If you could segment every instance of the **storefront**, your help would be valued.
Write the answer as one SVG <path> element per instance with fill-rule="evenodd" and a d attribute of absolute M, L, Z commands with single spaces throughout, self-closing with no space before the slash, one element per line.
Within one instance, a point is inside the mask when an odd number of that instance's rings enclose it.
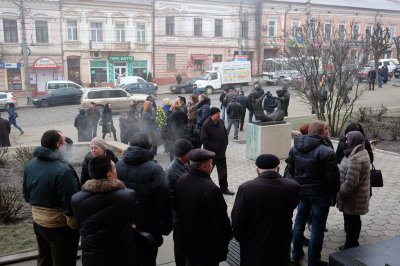
<path fill-rule="evenodd" d="M 146 60 L 136 60 L 138 61 L 133 61 L 133 62 L 132 66 L 133 76 L 139 76 L 146 80 L 147 80 L 148 72 L 148 61 Z"/>
<path fill-rule="evenodd" d="M 36 73 L 36 78 L 37 90 L 42 92 L 45 91 L 45 86 L 47 81 L 54 80 L 62 80 L 62 77 L 61 66 L 57 65 L 55 61 L 52 59 L 47 57 L 43 57 L 38 59 L 37 59 L 31 68 L 32 71 L 31 76 L 31 82 L 34 74 L 35 75 Z"/>
<path fill-rule="evenodd" d="M 69 57 L 68 59 L 67 57 L 67 64 L 68 76 L 68 80 L 74 81 L 75 82 L 79 84 L 81 84 L 80 69 L 80 58 L 73 57 Z"/>
<path fill-rule="evenodd" d="M 110 83 L 118 83 L 118 78 L 126 76 L 133 76 L 132 67 L 134 61 L 134 57 L 132 56 L 111 56 L 111 54 L 108 58 L 109 64 L 109 74 L 108 78 Z"/>

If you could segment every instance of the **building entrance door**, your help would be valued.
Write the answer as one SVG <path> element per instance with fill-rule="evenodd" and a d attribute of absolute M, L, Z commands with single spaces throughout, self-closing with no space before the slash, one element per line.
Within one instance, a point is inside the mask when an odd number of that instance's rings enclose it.
<path fill-rule="evenodd" d="M 119 81 L 119 78 L 127 76 L 127 70 L 126 63 L 114 63 L 114 79 L 115 81 Z"/>

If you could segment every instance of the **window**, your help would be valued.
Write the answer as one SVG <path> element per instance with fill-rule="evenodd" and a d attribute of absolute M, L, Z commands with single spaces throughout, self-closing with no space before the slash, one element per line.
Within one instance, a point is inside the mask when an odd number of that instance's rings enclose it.
<path fill-rule="evenodd" d="M 39 43 L 48 43 L 48 26 L 47 21 L 35 21 L 36 35 L 36 42 Z"/>
<path fill-rule="evenodd" d="M 325 38 L 326 40 L 330 40 L 331 38 L 331 25 L 332 24 L 328 23 L 326 25 L 325 23 L 325 27 L 324 31 L 325 33 Z"/>
<path fill-rule="evenodd" d="M 126 42 L 125 41 L 125 25 L 122 23 L 116 23 L 116 41 L 122 43 Z"/>
<path fill-rule="evenodd" d="M 18 36 L 17 21 L 15 20 L 10 20 L 4 19 L 3 21 L 4 37 L 4 41 L 7 43 L 18 43 Z"/>
<path fill-rule="evenodd" d="M 396 36 L 396 32 L 395 27 L 391 26 L 389 27 L 390 37 L 391 38 L 397 37 Z"/>
<path fill-rule="evenodd" d="M 78 39 L 77 36 L 77 21 L 73 20 L 68 20 L 67 22 L 68 40 L 75 41 Z"/>
<path fill-rule="evenodd" d="M 175 70 L 175 54 L 167 54 L 167 70 L 170 71 Z"/>
<path fill-rule="evenodd" d="M 145 37 L 145 24 L 137 24 L 137 42 L 140 43 L 144 43 L 146 42 Z"/>
<path fill-rule="evenodd" d="M 103 42 L 103 36 L 102 23 L 97 22 L 93 22 L 89 25 L 91 25 L 91 41 L 96 42 Z"/>
<path fill-rule="evenodd" d="M 197 71 L 198 70 L 203 70 L 203 60 L 194 60 L 194 65 Z"/>
<path fill-rule="evenodd" d="M 93 60 L 89 62 L 91 63 L 90 64 L 91 82 L 107 82 L 107 61 L 103 60 Z"/>
<path fill-rule="evenodd" d="M 201 37 L 202 35 L 202 19 L 200 18 L 194 18 L 194 36 L 196 36 Z"/>
<path fill-rule="evenodd" d="M 359 32 L 359 25 L 356 25 L 356 24 L 352 26 L 352 40 L 358 40 Z"/>
<path fill-rule="evenodd" d="M 276 24 L 277 24 L 276 20 L 269 20 L 268 23 L 268 37 L 275 37 L 276 33 Z"/>
<path fill-rule="evenodd" d="M 222 37 L 223 35 L 223 20 L 221 19 L 215 19 L 215 37 Z"/>
<path fill-rule="evenodd" d="M 174 21 L 174 17 L 169 16 L 167 17 L 166 18 L 166 35 L 169 36 L 173 36 L 174 34 L 174 25 L 175 25 Z"/>
<path fill-rule="evenodd" d="M 342 40 L 345 38 L 346 30 L 345 31 L 345 26 L 344 24 L 340 24 L 339 27 L 338 31 L 339 39 Z"/>
<path fill-rule="evenodd" d="M 369 43 L 371 39 L 372 31 L 372 26 L 368 25 L 370 26 L 366 26 L 366 34 L 365 39 L 367 43 Z"/>
<path fill-rule="evenodd" d="M 299 32 L 300 24 L 298 20 L 294 20 L 293 22 L 292 20 L 292 31 L 291 33 L 292 37 L 296 37 L 297 38 L 299 34 Z"/>
<path fill-rule="evenodd" d="M 241 21 L 241 25 L 240 36 L 242 38 L 246 38 L 247 40 L 248 36 L 248 33 L 249 25 L 248 21 Z"/>

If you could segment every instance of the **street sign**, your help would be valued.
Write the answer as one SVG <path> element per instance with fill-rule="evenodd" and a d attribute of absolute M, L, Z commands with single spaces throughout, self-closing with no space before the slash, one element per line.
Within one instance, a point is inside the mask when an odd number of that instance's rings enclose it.
<path fill-rule="evenodd" d="M 134 57 L 132 56 L 109 56 L 109 58 L 108 58 L 110 62 L 121 61 L 125 62 L 129 62 L 134 61 Z"/>
<path fill-rule="evenodd" d="M 7 68 L 5 69 L 12 68 L 19 68 L 21 67 L 21 63 L 0 63 L 0 68 Z"/>

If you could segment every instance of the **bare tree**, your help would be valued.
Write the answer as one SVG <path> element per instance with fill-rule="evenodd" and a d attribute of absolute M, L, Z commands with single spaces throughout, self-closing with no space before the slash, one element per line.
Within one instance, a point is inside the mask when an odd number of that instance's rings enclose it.
<path fill-rule="evenodd" d="M 375 70 L 378 76 L 378 67 L 379 59 L 383 56 L 389 52 L 392 45 L 389 28 L 384 28 L 383 25 L 378 22 L 376 22 L 373 27 L 372 31 L 366 31 L 366 36 L 369 37 L 370 41 L 370 49 L 374 60 L 375 66 Z"/>
<path fill-rule="evenodd" d="M 393 39 L 396 49 L 397 58 L 400 62 L 400 36 L 396 36 L 398 37 L 393 37 Z"/>
<path fill-rule="evenodd" d="M 334 27 L 328 35 L 324 30 L 322 21 L 310 20 L 299 29 L 289 45 L 284 49 L 283 54 L 299 73 L 301 77 L 301 81 L 292 81 L 290 84 L 297 99 L 308 104 L 316 115 L 319 120 L 327 121 L 332 135 L 338 137 L 347 120 L 353 112 L 354 104 L 367 88 L 359 86 L 356 76 L 359 69 L 357 66 L 358 58 L 352 58 L 352 50 L 358 51 L 358 54 L 362 54 L 361 49 L 355 45 L 359 43 L 353 39 L 348 39 L 344 28 L 337 30 Z"/>

